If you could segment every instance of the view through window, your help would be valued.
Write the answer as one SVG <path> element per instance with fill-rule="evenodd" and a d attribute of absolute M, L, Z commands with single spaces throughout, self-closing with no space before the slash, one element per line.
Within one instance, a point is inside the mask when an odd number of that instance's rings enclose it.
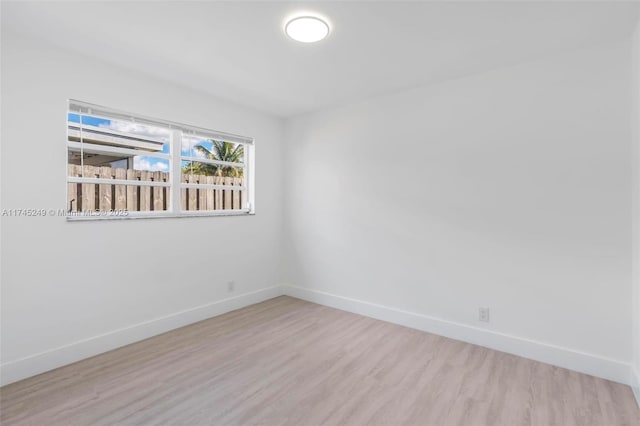
<path fill-rule="evenodd" d="M 67 142 L 68 161 L 67 206 L 70 217 L 139 217 L 238 214 L 252 213 L 251 174 L 253 139 L 249 138 L 160 120 L 139 117 L 76 101 L 70 101 L 67 122 L 68 135 Z"/>

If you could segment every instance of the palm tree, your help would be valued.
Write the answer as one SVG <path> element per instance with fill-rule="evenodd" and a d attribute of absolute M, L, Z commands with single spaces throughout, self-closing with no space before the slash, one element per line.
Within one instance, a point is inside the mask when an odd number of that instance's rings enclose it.
<path fill-rule="evenodd" d="M 234 144 L 229 142 L 212 140 L 212 151 L 201 145 L 197 145 L 193 147 L 207 159 L 235 163 L 242 163 L 244 156 L 244 148 L 242 144 Z M 243 177 L 243 169 L 239 167 L 209 164 L 197 162 L 191 162 L 183 167 L 183 173 L 212 176 Z"/>

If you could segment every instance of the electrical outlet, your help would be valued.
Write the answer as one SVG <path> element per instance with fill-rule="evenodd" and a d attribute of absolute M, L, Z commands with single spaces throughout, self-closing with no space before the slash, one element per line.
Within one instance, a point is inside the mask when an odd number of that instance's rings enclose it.
<path fill-rule="evenodd" d="M 228 284 L 228 292 L 234 292 L 235 290 L 235 281 L 229 281 Z"/>
<path fill-rule="evenodd" d="M 490 320 L 490 309 L 488 308 L 481 308 L 483 307 L 479 308 L 479 321 L 485 322 L 489 322 Z"/>

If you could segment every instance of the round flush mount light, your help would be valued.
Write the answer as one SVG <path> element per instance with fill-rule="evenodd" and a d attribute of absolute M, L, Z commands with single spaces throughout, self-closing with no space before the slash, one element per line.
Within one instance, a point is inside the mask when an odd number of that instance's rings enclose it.
<path fill-rule="evenodd" d="M 294 40 L 305 43 L 311 43 L 319 41 L 327 37 L 329 33 L 329 25 L 323 20 L 319 18 L 311 16 L 302 16 L 289 20 L 285 26 L 285 31 L 288 36 Z"/>

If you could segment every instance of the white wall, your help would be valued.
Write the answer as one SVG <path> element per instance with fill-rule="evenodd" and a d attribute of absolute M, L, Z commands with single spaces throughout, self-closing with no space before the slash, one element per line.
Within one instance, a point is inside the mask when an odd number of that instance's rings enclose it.
<path fill-rule="evenodd" d="M 287 124 L 289 179 L 286 192 L 287 244 L 291 293 L 383 317 L 444 331 L 450 335 L 628 383 L 632 353 L 631 337 L 630 234 L 630 61 L 628 41 L 568 52 L 563 55 L 442 83 L 292 119 Z M 491 322 L 486 325 L 477 321 L 479 306 L 491 308 Z"/>
<path fill-rule="evenodd" d="M 633 324 L 634 362 L 633 383 L 635 395 L 640 406 L 640 22 L 633 35 L 632 46 L 632 56 L 633 60 L 632 73 L 632 95 L 633 99 L 632 120 L 633 154 L 631 159 L 633 171 L 632 192 L 633 207 L 632 226 L 633 230 L 632 259 L 632 277 L 634 309 Z"/>
<path fill-rule="evenodd" d="M 132 341 L 251 302 L 278 294 L 270 287 L 279 284 L 282 223 L 282 123 L 279 119 L 215 100 L 207 96 L 18 37 L 2 31 L 2 208 L 65 208 L 66 151 L 65 147 L 67 98 L 73 98 L 131 112 L 256 137 L 256 216 L 236 217 L 153 219 L 67 223 L 62 217 L 27 218 L 23 217 L 2 217 L 2 329 L 2 381 L 6 383 Z M 216 301 L 250 292 L 254 295 L 216 305 Z M 236 292 L 227 293 L 228 280 L 236 280 Z"/>

